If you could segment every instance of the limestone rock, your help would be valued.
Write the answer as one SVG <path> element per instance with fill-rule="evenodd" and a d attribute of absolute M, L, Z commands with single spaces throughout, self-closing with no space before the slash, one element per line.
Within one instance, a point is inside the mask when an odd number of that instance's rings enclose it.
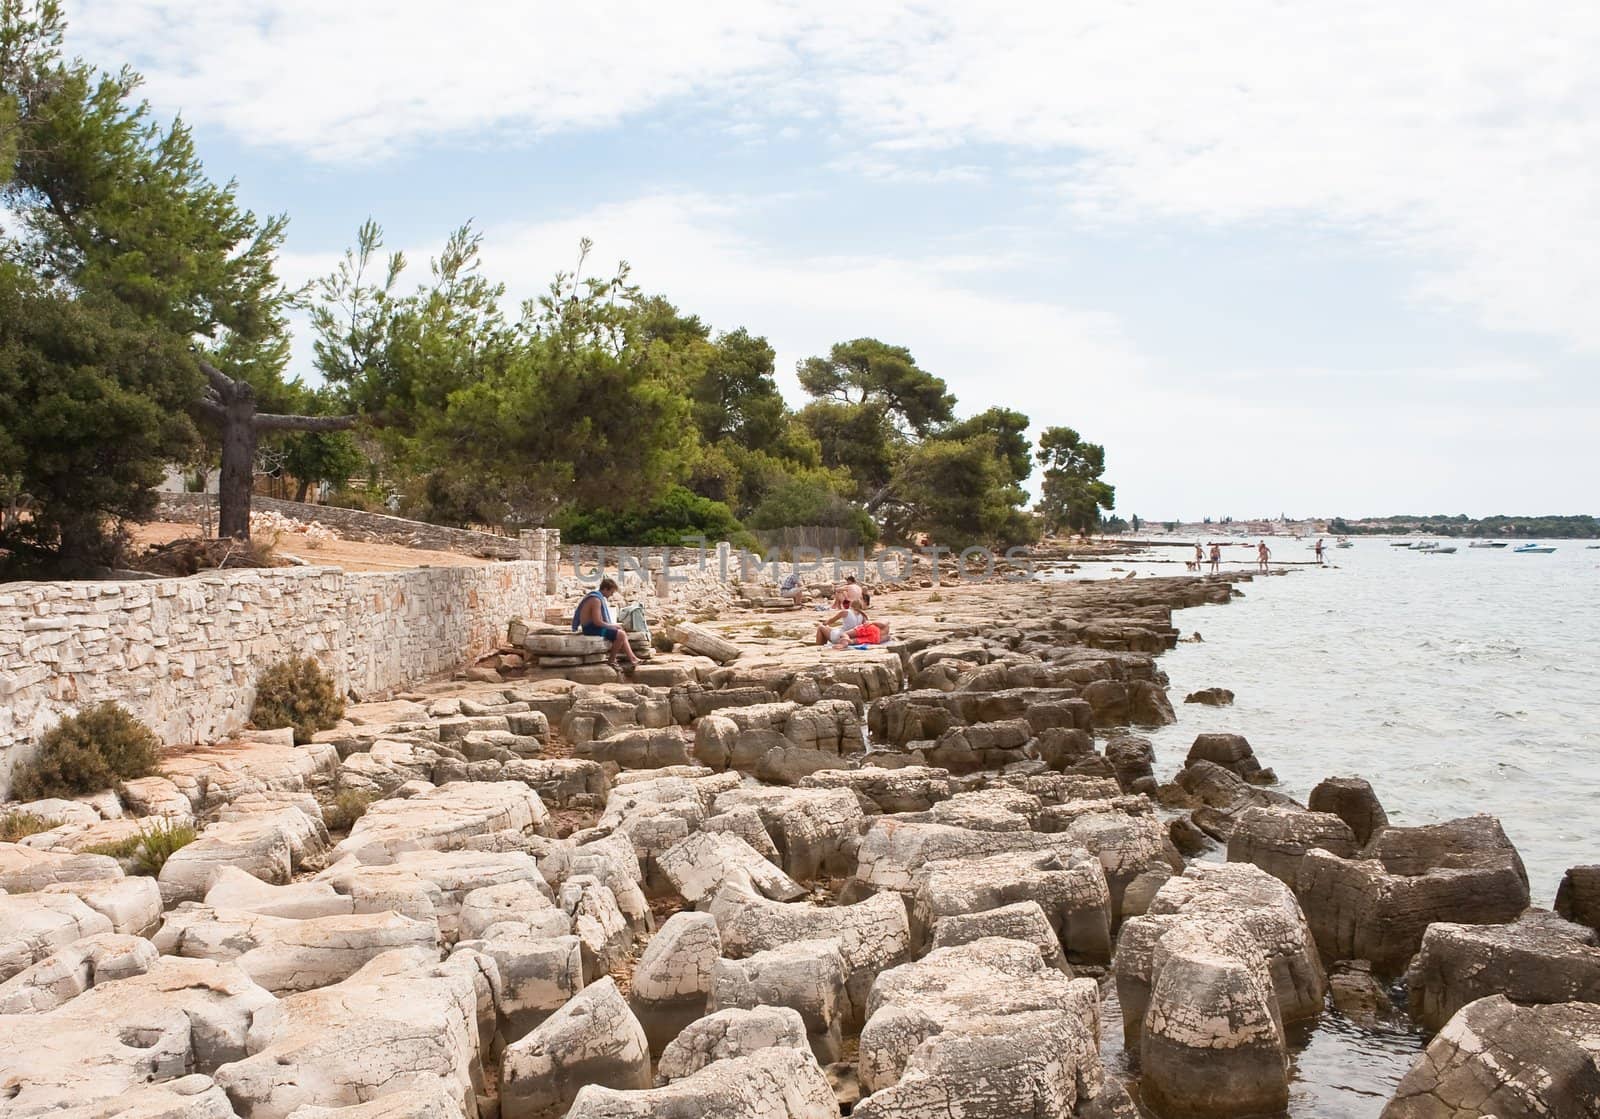
<path fill-rule="evenodd" d="M 786 1006 L 798 1011 L 805 1023 L 808 1040 L 818 1061 L 826 1064 L 839 1059 L 842 1046 L 842 1021 L 847 1008 L 846 965 L 835 940 L 798 941 L 737 960 L 718 960 L 714 966 L 711 994 L 707 1002 L 708 1014 L 727 1008 L 750 1009 L 760 1006 Z"/>
<path fill-rule="evenodd" d="M 0 1014 L 37 1014 L 52 1010 L 98 984 L 145 973 L 160 955 L 153 945 L 144 938 L 113 933 L 103 933 L 80 939 L 37 962 L 0 984 Z"/>
<path fill-rule="evenodd" d="M 635 966 L 629 997 L 630 1006 L 645 1031 L 652 1053 L 659 1055 L 683 1029 L 703 1016 L 711 989 L 714 967 L 723 950 L 715 918 L 708 913 L 680 912 L 669 918 L 655 935 Z M 688 1075 L 691 1069 L 677 1074 Z"/>
<path fill-rule="evenodd" d="M 1184 699 L 1185 704 L 1197 704 L 1209 706 L 1230 706 L 1234 702 L 1235 696 L 1231 690 L 1219 687 L 1210 687 L 1190 693 Z"/>
<path fill-rule="evenodd" d="M 799 782 L 802 787 L 827 788 L 849 788 L 870 802 L 881 813 L 896 813 L 926 811 L 953 794 L 948 770 L 922 766 L 907 766 L 896 770 L 875 766 L 864 766 L 860 769 L 846 770 L 835 769 L 807 776 Z"/>
<path fill-rule="evenodd" d="M 507 1047 L 502 1059 L 500 1105 L 502 1119 L 559 1119 L 566 1114 L 583 1084 L 596 1084 L 619 1089 L 644 1089 L 650 1085 L 650 1061 L 646 1036 L 610 976 L 586 988 L 531 1033 Z"/>
<path fill-rule="evenodd" d="M 783 1047 L 764 1048 L 748 1056 L 716 1061 L 691 1076 L 645 1091 L 623 1091 L 591 1085 L 581 1089 L 566 1119 L 836 1119 L 840 1110 L 828 1081 L 812 1054 Z"/>
<path fill-rule="evenodd" d="M 724 953 L 731 958 L 741 958 L 799 941 L 834 940 L 845 965 L 847 1003 L 843 1008 L 845 1029 L 851 1033 L 860 1027 L 870 986 L 880 972 L 904 960 L 910 952 L 910 929 L 904 900 L 894 892 L 876 895 L 853 905 L 818 907 L 801 902 L 785 904 L 759 897 L 742 882 L 726 882 L 711 901 L 709 909 L 717 924 Z"/>
<path fill-rule="evenodd" d="M 1249 743 L 1242 735 L 1219 733 L 1203 733 L 1197 736 L 1189 751 L 1185 761 L 1186 767 L 1197 761 L 1207 761 L 1229 770 L 1249 783 L 1261 783 L 1263 771 Z"/>
<path fill-rule="evenodd" d="M 601 976 L 618 968 L 632 951 L 633 935 L 610 890 L 593 877 L 580 875 L 569 878 L 562 886 L 559 899 L 560 907 L 572 921 L 573 932 L 580 940 L 586 982 L 594 982 Z"/>
<path fill-rule="evenodd" d="M 542 931 L 551 929 L 550 935 L 564 935 L 570 932 L 570 920 L 564 912 L 556 909 L 551 892 L 541 879 L 518 879 L 508 882 L 474 889 L 464 895 L 458 917 L 460 939 L 474 939 L 484 936 L 494 926 L 504 923 L 530 925 Z M 553 917 L 553 921 L 545 919 L 547 914 Z"/>
<path fill-rule="evenodd" d="M 146 936 L 159 924 L 161 913 L 161 894 L 156 880 L 143 876 L 58 882 L 43 888 L 40 892 L 45 895 L 70 894 L 109 920 L 114 932 L 132 936 Z"/>
<path fill-rule="evenodd" d="M 1293 889 L 1297 883 L 1301 864 L 1307 851 L 1317 847 L 1341 857 L 1352 858 L 1357 854 L 1358 842 L 1350 827 L 1338 816 L 1326 812 L 1306 811 L 1290 807 L 1249 807 L 1237 814 L 1227 844 L 1227 861 L 1251 863 L 1268 872 Z"/>
<path fill-rule="evenodd" d="M 1037 901 L 1028 900 L 973 913 L 953 915 L 939 918 L 934 922 L 931 943 L 934 949 L 959 946 L 987 937 L 998 937 L 1032 943 L 1037 947 L 1044 962 L 1071 977 L 1072 973 L 1048 917 Z"/>
<path fill-rule="evenodd" d="M 697 905 L 714 894 L 729 878 L 742 878 L 763 896 L 782 901 L 794 900 L 805 895 L 805 889 L 763 857 L 745 841 L 734 835 L 701 831 L 688 836 L 659 855 L 658 864 L 675 891 L 691 905 Z"/>
<path fill-rule="evenodd" d="M 82 938 L 112 932 L 110 920 L 89 907 L 75 896 L 59 894 L 20 894 L 16 895 L 0 895 L 0 981 L 9 980 L 31 966 Z"/>
<path fill-rule="evenodd" d="M 1382 1113 L 1382 1119 L 1436 1119 L 1443 1116 L 1493 1116 L 1497 1119 L 1592 1119 L 1600 1093 L 1600 1064 L 1596 1055 L 1596 1037 L 1600 1037 L 1600 1004 L 1574 1003 L 1522 1007 L 1497 994 L 1469 1004 L 1450 1019 L 1398 1085 L 1394 1096 Z"/>
<path fill-rule="evenodd" d="M 521 923 L 503 922 L 487 929 L 481 939 L 461 940 L 456 947 L 457 953 L 480 954 L 493 962 L 499 983 L 493 993 L 497 1032 L 503 1040 L 521 1038 L 575 996 L 584 986 L 582 944 L 576 936 L 565 934 L 553 935 L 534 920 Z"/>
<path fill-rule="evenodd" d="M 1555 897 L 1555 911 L 1567 920 L 1588 927 L 1600 934 L 1600 865 L 1570 867 L 1564 875 Z"/>
<path fill-rule="evenodd" d="M 115 859 L 103 855 L 89 854 L 66 854 L 35 850 L 19 844 L 0 843 L 0 891 L 19 893 L 39 890 L 55 882 L 121 878 L 124 872 Z"/>
<path fill-rule="evenodd" d="M 93 1106 L 113 1103 L 154 1078 L 173 1079 L 191 1072 L 211 1073 L 223 1063 L 243 1057 L 251 1024 L 274 1005 L 272 997 L 231 964 L 161 957 L 145 972 L 98 984 L 52 1010 L 37 1014 L 0 1015 L 0 1085 L 5 1085 L 7 1115 L 53 1114 L 65 1099 L 93 1114 Z"/>
<path fill-rule="evenodd" d="M 449 850 L 462 847 L 470 837 L 498 831 L 542 832 L 549 827 L 549 813 L 535 791 L 518 781 L 452 783 L 406 799 L 385 799 L 372 804 L 333 853 L 334 859 L 355 853 L 365 862 L 386 862 L 402 851 Z"/>
<path fill-rule="evenodd" d="M 799 1013 L 790 1007 L 762 1006 L 752 1009 L 724 1009 L 694 1022 L 677 1035 L 661 1056 L 654 1083 L 661 1086 L 693 1075 L 713 1062 L 748 1056 L 763 1049 L 782 1047 L 810 1053 L 805 1024 Z"/>
<path fill-rule="evenodd" d="M 1465 925 L 1440 922 L 1429 926 L 1406 977 L 1412 1015 L 1427 1029 L 1438 1030 L 1466 1004 L 1499 993 L 1520 1004 L 1571 1002 L 1600 1003 L 1600 944 L 1593 930 L 1565 921 L 1547 910 L 1531 909 L 1510 925 Z"/>
<path fill-rule="evenodd" d="M 1312 791 L 1307 803 L 1311 811 L 1333 813 L 1351 828 L 1358 844 L 1366 845 L 1376 833 L 1389 825 L 1387 815 L 1371 786 L 1366 780 L 1355 777 L 1331 777 L 1320 782 Z"/>
<path fill-rule="evenodd" d="M 1494 817 L 1480 816 L 1417 828 L 1390 827 L 1381 831 L 1360 859 L 1346 859 L 1316 848 L 1307 853 L 1302 863 L 1296 891 L 1324 959 L 1368 959 L 1382 976 L 1399 974 L 1419 947 L 1427 925 L 1437 922 L 1495 924 L 1514 920 L 1527 906 L 1529 897 L 1526 873 L 1519 857 Z"/>
<path fill-rule="evenodd" d="M 469 1115 L 482 1082 L 478 983 L 485 981 L 470 953 L 460 954 L 441 964 L 431 954 L 397 950 L 378 957 L 339 984 L 289 996 L 257 1012 L 248 1031 L 248 1055 L 221 1066 L 213 1075 L 239 1109 L 255 1119 L 283 1119 L 302 1106 L 348 1106 L 419 1088 L 439 1087 Z"/>

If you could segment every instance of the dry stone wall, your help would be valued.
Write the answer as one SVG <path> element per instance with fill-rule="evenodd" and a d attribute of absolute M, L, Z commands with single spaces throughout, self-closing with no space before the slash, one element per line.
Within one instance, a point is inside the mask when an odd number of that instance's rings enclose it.
<path fill-rule="evenodd" d="M 244 726 L 254 697 L 254 682 L 264 667 L 289 655 L 314 655 L 333 673 L 339 686 L 361 697 L 376 696 L 460 666 L 492 647 L 509 617 L 538 617 L 548 600 L 547 564 L 533 560 L 474 567 L 423 568 L 391 573 L 348 573 L 338 568 L 291 568 L 214 572 L 188 578 L 118 582 L 20 583 L 0 587 L 0 797 L 8 793 L 12 767 L 31 752 L 31 744 L 63 715 L 108 699 L 122 703 L 170 743 L 214 740 Z"/>

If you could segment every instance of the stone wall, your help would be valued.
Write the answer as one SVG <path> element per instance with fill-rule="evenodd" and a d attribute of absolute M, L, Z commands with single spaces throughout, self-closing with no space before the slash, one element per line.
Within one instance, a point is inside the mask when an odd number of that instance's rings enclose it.
<path fill-rule="evenodd" d="M 340 687 L 360 697 L 377 696 L 462 666 L 493 647 L 511 616 L 539 617 L 548 601 L 546 562 L 535 560 L 474 567 L 423 568 L 391 573 L 348 573 L 336 568 L 282 568 L 217 572 L 180 579 L 83 583 L 19 583 L 0 587 L 0 798 L 7 794 L 12 768 L 62 715 L 105 700 L 119 701 L 170 743 L 214 740 L 244 726 L 254 699 L 254 681 L 266 666 L 289 655 L 315 655 L 333 674 Z"/>
<path fill-rule="evenodd" d="M 435 525 L 409 519 L 328 505 L 315 505 L 252 495 L 251 506 L 253 511 L 274 511 L 301 521 L 316 521 L 334 530 L 344 539 L 398 544 L 410 547 L 506 559 L 520 558 L 517 539 L 481 532 Z M 212 524 L 216 521 L 215 495 L 182 493 L 160 495 L 156 515 L 161 519 L 178 523 L 202 524 L 209 506 Z"/>

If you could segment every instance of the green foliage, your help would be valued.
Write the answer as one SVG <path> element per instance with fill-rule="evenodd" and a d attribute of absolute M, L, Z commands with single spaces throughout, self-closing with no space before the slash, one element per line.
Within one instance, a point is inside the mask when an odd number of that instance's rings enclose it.
<path fill-rule="evenodd" d="M 108 701 L 73 716 L 68 716 L 41 738 L 37 756 L 15 768 L 12 781 L 12 795 L 20 800 L 75 796 L 109 789 L 120 780 L 147 776 L 154 771 L 160 744 L 154 733 L 121 707 Z"/>
<path fill-rule="evenodd" d="M 325 825 L 331 832 L 348 832 L 376 798 L 374 793 L 362 790 L 345 790 L 337 794 L 332 802 L 322 806 L 322 814 Z"/>
<path fill-rule="evenodd" d="M 680 486 L 674 486 L 660 500 L 640 509 L 611 512 L 599 510 L 569 512 L 560 522 L 563 541 L 575 544 L 680 546 L 687 538 L 702 537 L 711 542 L 728 540 L 742 547 L 755 543 L 725 504 L 701 497 Z"/>
<path fill-rule="evenodd" d="M 955 400 L 942 379 L 920 368 L 907 348 L 890 345 L 869 337 L 834 345 L 826 357 L 812 357 L 800 363 L 797 372 L 802 387 L 814 398 L 830 398 L 846 405 L 871 407 L 885 415 L 897 429 L 920 436 L 953 419 Z"/>
<path fill-rule="evenodd" d="M 1030 542 L 1038 536 L 1031 520 L 1017 508 L 1025 496 L 1010 480 L 1009 470 L 991 433 L 964 440 L 930 440 L 910 450 L 902 459 L 892 479 L 893 499 L 883 507 L 885 528 L 892 537 L 903 539 L 924 531 L 943 547 L 959 548 L 977 545 L 1008 546 Z"/>
<path fill-rule="evenodd" d="M 32 517 L 7 525 L 0 536 L 11 574 L 62 558 L 70 574 L 115 561 L 114 540 L 104 532 L 107 519 L 138 517 L 151 511 L 164 463 L 182 455 L 195 434 L 183 411 L 198 389 L 198 379 L 171 338 L 154 337 L 118 324 L 110 314 L 46 288 L 15 267 L 0 260 L 0 477 L 11 477 L 16 490 L 31 497 Z"/>
<path fill-rule="evenodd" d="M 1600 539 L 1600 520 L 1591 515 L 1555 515 L 1513 516 L 1500 514 L 1474 519 L 1463 514 L 1427 516 L 1407 515 L 1349 520 L 1338 516 L 1329 521 L 1329 531 L 1337 535 L 1422 533 L 1453 537 L 1497 537 L 1521 539 Z"/>
<path fill-rule="evenodd" d="M 95 844 L 83 848 L 83 853 L 101 855 L 121 860 L 132 857 L 135 851 L 139 849 L 141 842 L 141 835 L 135 834 L 120 840 Z"/>
<path fill-rule="evenodd" d="M 237 204 L 234 184 L 216 185 L 205 174 L 183 121 L 162 126 L 137 96 L 140 78 L 129 69 L 106 74 L 62 53 L 65 19 L 52 0 L 6 0 L 0 7 L 0 204 L 8 214 L 0 245 L 0 459 L 20 459 L 35 514 L 2 542 L 12 567 L 57 564 L 54 572 L 72 574 L 113 561 L 115 538 L 107 522 L 144 514 L 166 462 L 190 460 L 198 439 L 186 416 L 199 399 L 203 383 L 189 348 L 195 344 L 224 368 L 266 383 L 277 379 L 288 353 L 283 314 L 290 298 L 273 272 L 284 229 L 283 217 L 260 219 Z"/>
<path fill-rule="evenodd" d="M 826 526 L 848 529 L 859 543 L 866 544 L 877 540 L 877 525 L 865 510 L 840 496 L 832 486 L 814 474 L 809 476 L 787 476 L 774 485 L 752 513 L 747 522 L 751 528 L 762 530 L 799 526 Z"/>
<path fill-rule="evenodd" d="M 0 815 L 0 842 L 14 843 L 28 836 L 51 830 L 59 825 L 59 821 L 46 818 L 35 813 L 18 810 L 12 810 Z"/>
<path fill-rule="evenodd" d="M 192 842 L 199 836 L 194 826 L 162 820 L 147 829 L 141 825 L 136 847 L 132 854 L 137 872 L 148 876 L 157 877 L 172 854 Z"/>
<path fill-rule="evenodd" d="M 1076 431 L 1068 427 L 1049 427 L 1041 434 L 1037 458 L 1045 470 L 1040 499 L 1036 506 L 1049 532 L 1071 531 L 1086 535 L 1100 523 L 1101 511 L 1114 508 L 1115 489 L 1101 479 L 1105 468 L 1105 452 L 1102 446 L 1083 441 Z"/>
<path fill-rule="evenodd" d="M 263 672 L 257 683 L 255 700 L 250 717 L 252 725 L 264 729 L 292 727 L 296 743 L 309 743 L 316 733 L 334 726 L 344 713 L 344 699 L 337 692 L 333 679 L 314 658 L 309 656 L 288 659 L 275 663 Z"/>

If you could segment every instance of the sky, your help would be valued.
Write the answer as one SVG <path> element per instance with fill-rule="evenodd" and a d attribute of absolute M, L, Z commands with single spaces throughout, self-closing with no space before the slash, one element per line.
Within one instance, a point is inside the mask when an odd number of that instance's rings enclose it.
<path fill-rule="evenodd" d="M 865 335 L 906 346 L 957 395 L 962 415 L 1002 404 L 1105 445 L 1119 513 L 1153 520 L 1216 517 L 1600 512 L 1594 457 L 1600 419 L 1600 5 L 1538 0 L 1426 3 L 1235 0 L 1216 5 L 1138 0 L 989 5 L 953 0 L 692 0 L 686 3 L 307 0 L 67 0 L 70 50 L 102 66 L 134 65 L 158 114 L 184 116 L 213 177 L 234 178 L 248 207 L 291 217 L 281 272 L 294 283 L 327 273 L 369 216 L 422 275 L 450 230 L 469 220 L 484 234 L 486 272 L 506 282 L 513 307 L 575 263 L 579 238 L 593 238 L 595 268 L 626 258 L 638 282 L 724 331 L 743 326 L 773 342 L 785 395 L 801 403 L 795 362 Z M 291 372 L 315 380 L 303 331 Z"/>

